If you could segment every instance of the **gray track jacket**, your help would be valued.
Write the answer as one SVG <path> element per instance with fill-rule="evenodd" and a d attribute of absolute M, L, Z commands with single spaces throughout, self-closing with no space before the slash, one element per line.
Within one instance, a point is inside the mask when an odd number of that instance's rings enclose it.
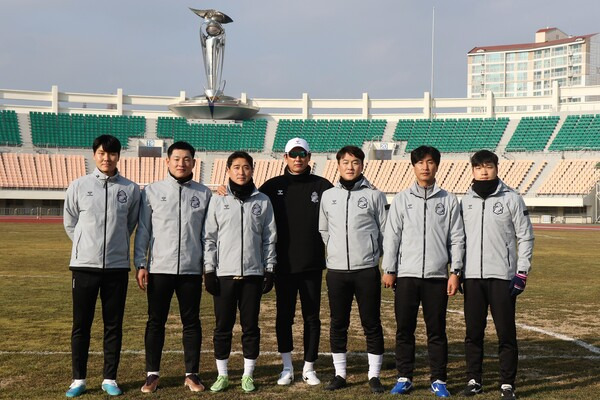
<path fill-rule="evenodd" d="M 351 271 L 371 268 L 378 265 L 382 253 L 383 233 L 385 227 L 387 212 L 385 208 L 387 204 L 386 196 L 370 184 L 367 179 L 363 177 L 349 192 L 339 183 L 334 187 L 325 191 L 322 196 L 319 220 L 319 229 L 327 251 L 327 268 L 334 270 Z"/>
<path fill-rule="evenodd" d="M 276 227 L 272 205 L 268 197 L 264 194 L 255 189 L 250 198 L 243 202 L 235 197 L 228 186 L 228 196 L 213 196 L 209 205 L 203 234 L 204 246 L 204 264 L 206 273 L 216 272 L 217 276 L 239 276 L 264 275 L 264 271 L 273 272 L 276 262 Z"/>
<path fill-rule="evenodd" d="M 461 211 L 463 215 L 466 237 L 465 278 L 494 278 L 506 280 L 510 280 L 518 270 L 528 273 L 531 265 L 534 238 L 532 226 L 525 203 L 520 195 L 500 181 L 497 190 L 485 200 L 480 197 L 470 188 L 461 201 Z"/>
<path fill-rule="evenodd" d="M 196 275 L 203 274 L 203 261 L 202 230 L 208 205 L 212 194 L 208 188 L 201 184 L 192 180 L 179 185 L 176 179 L 170 175 L 165 179 L 148 185 L 142 192 L 140 210 L 139 223 L 135 238 L 135 253 L 134 262 L 137 269 L 141 266 L 146 267 L 149 273 Z"/>
<path fill-rule="evenodd" d="M 389 212 L 385 235 L 382 268 L 385 273 L 395 273 L 400 277 L 433 278 L 448 278 L 448 263 L 451 262 L 451 271 L 462 271 L 465 240 L 463 222 L 460 213 L 460 207 L 456 196 L 442 189 L 435 184 L 427 188 L 423 188 L 415 182 L 411 187 L 399 193 L 394 197 Z"/>
<path fill-rule="evenodd" d="M 92 173 L 84 176 L 72 182 L 67 189 L 64 206 L 64 226 L 67 234 L 73 243 L 70 264 L 71 268 L 122 269 L 129 269 L 130 237 L 137 225 L 140 197 L 140 191 L 138 185 L 118 174 L 110 178 L 96 168 Z"/>

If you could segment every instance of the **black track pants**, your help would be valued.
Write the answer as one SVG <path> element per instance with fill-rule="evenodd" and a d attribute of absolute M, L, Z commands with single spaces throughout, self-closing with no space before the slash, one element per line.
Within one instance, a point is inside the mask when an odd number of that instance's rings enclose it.
<path fill-rule="evenodd" d="M 244 359 L 258 359 L 260 340 L 260 329 L 258 324 L 264 276 L 250 276 L 243 279 L 234 279 L 230 277 L 219 277 L 220 294 L 213 297 L 216 323 L 213 340 L 215 358 L 221 360 L 229 358 L 232 340 L 232 332 L 236 319 L 236 309 L 240 310 L 240 322 L 242 330 L 242 346 Z"/>
<path fill-rule="evenodd" d="M 367 352 L 373 354 L 380 355 L 384 353 L 384 343 L 382 327 L 380 317 L 381 295 L 381 281 L 379 268 L 375 267 L 351 272 L 340 272 L 332 270 L 327 271 L 326 279 L 330 309 L 331 324 L 330 331 L 330 344 L 332 353 L 345 353 L 347 349 L 347 337 L 353 298 L 356 297 L 361 322 L 367 342 Z"/>
<path fill-rule="evenodd" d="M 500 384 L 510 384 L 514 387 L 518 363 L 518 350 L 516 333 L 515 316 L 516 297 L 511 296 L 509 292 L 509 281 L 497 279 L 466 279 L 464 283 L 464 310 L 466 326 L 465 351 L 467 368 L 467 380 L 473 379 L 482 384 L 482 369 L 484 349 L 484 334 L 486 326 L 489 305 L 491 311 L 499 343 L 498 349 L 500 369 Z"/>
<path fill-rule="evenodd" d="M 415 363 L 415 334 L 419 305 L 422 304 L 427 334 L 427 343 L 431 382 L 439 379 L 446 382 L 447 378 L 448 346 L 446 331 L 446 315 L 448 298 L 447 291 L 447 279 L 427 279 L 404 277 L 399 277 L 396 282 L 395 299 L 395 313 L 397 326 L 396 337 L 396 364 L 399 377 L 405 377 L 412 380 Z"/>
<path fill-rule="evenodd" d="M 122 270 L 106 272 L 98 271 L 99 272 L 79 271 L 72 271 L 73 322 L 71 339 L 73 379 L 85 379 L 87 374 L 87 363 L 89 351 L 91 327 L 93 322 L 97 297 L 99 292 L 102 305 L 102 315 L 104 326 L 104 338 L 103 342 L 104 358 L 103 378 L 116 380 L 122 342 L 122 326 L 128 282 L 128 270 Z"/>
<path fill-rule="evenodd" d="M 198 373 L 199 368 L 202 334 L 201 323 L 199 317 L 199 307 L 202 290 L 202 275 L 151 274 L 148 277 L 147 293 L 148 303 L 148 319 L 145 334 L 146 371 L 160 371 L 161 357 L 165 339 L 165 326 L 168 316 L 173 292 L 177 296 L 183 329 L 182 339 L 184 352 L 185 373 Z"/>
<path fill-rule="evenodd" d="M 304 361 L 313 362 L 317 360 L 320 337 L 321 322 L 320 317 L 320 308 L 322 277 L 322 270 L 302 273 L 286 274 L 277 274 L 275 279 L 276 299 L 276 331 L 279 353 L 292 352 L 293 346 L 292 325 L 293 327 L 298 293 L 299 294 L 304 325 L 303 335 L 304 353 Z"/>

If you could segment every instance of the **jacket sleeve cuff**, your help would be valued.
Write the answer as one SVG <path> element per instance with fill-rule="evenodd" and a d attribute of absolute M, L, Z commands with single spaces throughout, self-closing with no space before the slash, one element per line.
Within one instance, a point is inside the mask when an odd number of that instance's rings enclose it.
<path fill-rule="evenodd" d="M 274 271 L 275 265 L 273 264 L 267 264 L 266 268 L 265 266 L 265 271 L 268 272 L 273 273 Z"/>
<path fill-rule="evenodd" d="M 206 264 L 204 267 L 204 273 L 210 273 L 215 272 L 215 268 L 214 265 L 210 264 Z"/>

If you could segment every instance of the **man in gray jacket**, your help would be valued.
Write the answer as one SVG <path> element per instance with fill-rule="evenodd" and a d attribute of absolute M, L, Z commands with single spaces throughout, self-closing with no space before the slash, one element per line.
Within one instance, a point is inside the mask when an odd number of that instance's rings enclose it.
<path fill-rule="evenodd" d="M 227 172 L 229 177 L 228 196 L 213 196 L 209 206 L 204 231 L 204 244 L 205 286 L 207 291 L 213 295 L 216 323 L 213 340 L 218 374 L 217 381 L 209 388 L 214 392 L 221 392 L 229 387 L 228 362 L 231 349 L 232 331 L 236 318 L 236 309 L 240 310 L 240 322 L 242 330 L 242 345 L 244 360 L 244 370 L 241 382 L 242 390 L 246 392 L 254 391 L 253 372 L 259 354 L 260 330 L 258 325 L 261 295 L 271 290 L 273 286 L 273 272 L 276 262 L 275 250 L 277 236 L 273 209 L 269 198 L 257 190 L 252 180 L 253 168 L 253 159 L 247 152 L 234 152 L 227 158 Z"/>
<path fill-rule="evenodd" d="M 523 292 L 531 265 L 534 237 L 528 211 L 521 196 L 502 182 L 498 177 L 498 157 L 490 151 L 480 150 L 471 157 L 471 163 L 474 180 L 472 185 L 461 201 L 461 208 L 464 220 L 466 239 L 466 247 L 464 283 L 464 308 L 466 327 L 465 350 L 467 366 L 467 386 L 464 391 L 464 395 L 471 396 L 482 392 L 482 371 L 484 344 L 484 335 L 489 307 L 491 311 L 499 342 L 499 354 L 501 394 L 502 399 L 515 399 L 514 393 L 518 359 L 518 353 L 515 320 L 516 296 Z"/>
<path fill-rule="evenodd" d="M 205 186 L 193 180 L 194 156 L 195 150 L 189 143 L 180 141 L 174 143 L 168 148 L 166 162 L 168 169 L 168 175 L 165 179 L 146 186 L 141 195 L 141 201 L 139 223 L 135 238 L 135 255 L 134 260 L 137 271 L 137 282 L 140 289 L 147 291 L 148 305 L 148 318 L 145 335 L 146 364 L 147 378 L 140 391 L 148 393 L 156 391 L 158 384 L 161 358 L 165 337 L 165 327 L 173 294 L 177 295 L 181 319 L 183 326 L 183 343 L 186 374 L 184 384 L 192 391 L 203 391 L 204 387 L 198 377 L 202 336 L 201 323 L 199 317 L 199 305 L 201 299 L 203 264 L 202 230 L 211 192 Z"/>
<path fill-rule="evenodd" d="M 73 380 L 66 397 L 77 397 L 86 391 L 87 362 L 89 349 L 91 326 L 93 322 L 96 302 L 99 293 L 101 298 L 104 327 L 104 380 L 101 388 L 110 395 L 121 395 L 122 391 L 117 384 L 116 379 L 122 341 L 122 325 L 128 281 L 130 236 L 137 225 L 140 196 L 139 186 L 118 174 L 117 165 L 120 155 L 121 145 L 118 139 L 109 135 L 101 135 L 93 141 L 93 157 L 96 167 L 93 172 L 72 182 L 67 189 L 64 206 L 64 228 L 73 243 L 70 264 L 72 275 L 73 323 L 71 339 Z"/>
<path fill-rule="evenodd" d="M 413 185 L 395 196 L 389 212 L 385 235 L 382 267 L 384 274 L 382 279 L 384 286 L 395 288 L 396 346 L 396 361 L 398 380 L 391 392 L 395 394 L 405 394 L 411 392 L 415 359 L 415 332 L 419 305 L 422 304 L 427 333 L 431 389 L 437 397 L 446 397 L 450 395 L 446 388 L 448 351 L 446 331 L 446 314 L 448 298 L 456 293 L 463 267 L 464 243 L 463 224 L 457 197 L 437 186 L 435 178 L 441 157 L 440 153 L 435 147 L 421 146 L 411 151 L 411 159 L 416 179 Z M 448 269 L 451 262 L 451 273 L 449 278 Z"/>
<path fill-rule="evenodd" d="M 386 198 L 384 194 L 373 187 L 362 174 L 365 155 L 359 147 L 347 146 L 337 152 L 338 169 L 340 174 L 339 183 L 334 187 L 325 191 L 322 196 L 319 223 L 319 229 L 327 250 L 327 272 L 326 279 L 330 309 L 330 342 L 335 372 L 333 380 L 326 386 L 324 390 L 336 390 L 346 386 L 346 359 L 348 330 L 353 299 L 356 297 L 362 326 L 367 340 L 369 386 L 373 392 L 380 393 L 384 391 L 379 378 L 384 350 L 383 333 L 380 318 L 381 292 L 380 274 L 378 266 L 381 252 L 386 215 Z"/>

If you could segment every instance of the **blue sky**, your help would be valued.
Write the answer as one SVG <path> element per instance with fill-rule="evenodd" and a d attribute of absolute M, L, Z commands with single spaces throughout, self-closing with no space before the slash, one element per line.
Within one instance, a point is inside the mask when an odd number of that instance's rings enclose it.
<path fill-rule="evenodd" d="M 432 7 L 435 6 L 435 97 L 466 97 L 466 53 L 475 46 L 533 42 L 536 29 L 551 26 L 558 27 L 568 34 L 577 35 L 600 32 L 600 1 L 510 0 L 477 1 L 465 0 L 372 0 L 368 2 L 351 0 L 292 1 L 274 0 L 227 0 L 211 1 L 189 0 L 0 0 L 0 89 L 48 90 L 55 83 L 61 91 L 104 93 L 113 93 L 120 87 L 128 94 L 176 96 L 183 89 L 191 96 L 202 93 L 205 82 L 198 35 L 200 19 L 187 8 L 216 8 L 228 14 L 235 22 L 226 25 L 227 35 L 224 74 L 227 84 L 225 93 L 237 97 L 242 91 L 255 98 L 299 98 L 304 91 L 314 98 L 359 98 L 364 91 L 373 98 L 403 98 L 420 97 L 430 88 Z"/>

